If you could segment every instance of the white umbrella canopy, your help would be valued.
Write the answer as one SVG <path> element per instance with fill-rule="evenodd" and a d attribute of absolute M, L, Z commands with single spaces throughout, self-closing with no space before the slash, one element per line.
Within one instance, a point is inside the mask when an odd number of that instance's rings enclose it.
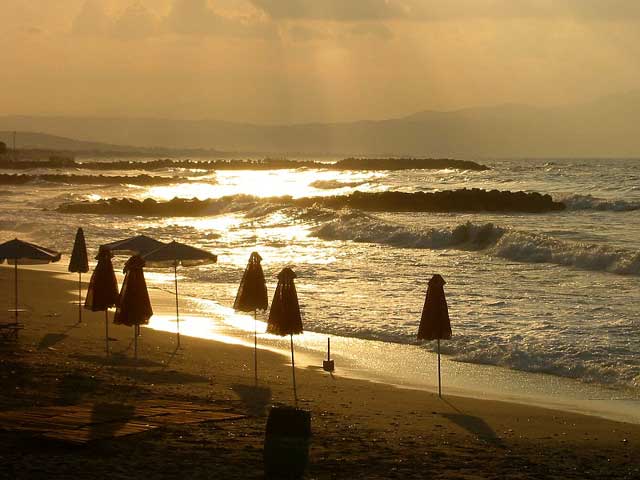
<path fill-rule="evenodd" d="M 186 267 L 199 265 L 212 264 L 217 262 L 217 255 L 211 253 L 207 251 L 178 242 L 173 241 L 157 249 L 142 256 L 148 267 L 173 267 L 174 271 L 175 294 L 176 310 L 177 334 L 177 347 L 180 348 L 180 332 L 178 291 L 177 266 L 181 265 Z"/>
<path fill-rule="evenodd" d="M 153 267 L 165 267 L 177 265 L 187 266 L 186 267 L 213 263 L 217 263 L 217 256 L 207 251 L 178 242 L 172 241 L 144 255 L 143 256 L 147 265 Z"/>
<path fill-rule="evenodd" d="M 18 317 L 19 313 L 18 306 L 18 264 L 46 264 L 59 261 L 61 257 L 60 253 L 53 250 L 17 239 L 11 240 L 0 244 L 0 263 L 4 263 L 5 259 L 9 263 L 14 263 L 15 310 L 15 322 L 18 323 Z"/>
<path fill-rule="evenodd" d="M 118 255 L 137 255 L 135 254 L 143 255 L 166 245 L 166 244 L 149 236 L 139 235 L 102 245 L 103 247 Z"/>
<path fill-rule="evenodd" d="M 28 264 L 45 264 L 59 261 L 61 257 L 60 253 L 50 249 L 17 239 L 11 240 L 0 244 L 0 264 L 7 260 L 7 263 Z"/>

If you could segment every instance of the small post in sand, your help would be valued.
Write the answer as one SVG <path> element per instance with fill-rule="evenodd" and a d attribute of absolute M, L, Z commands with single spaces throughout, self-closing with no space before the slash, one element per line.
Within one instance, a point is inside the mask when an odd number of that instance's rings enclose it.
<path fill-rule="evenodd" d="M 109 308 L 105 309 L 105 338 L 106 350 L 106 354 L 107 358 L 110 355 L 109 340 L 108 315 L 108 309 Z"/>

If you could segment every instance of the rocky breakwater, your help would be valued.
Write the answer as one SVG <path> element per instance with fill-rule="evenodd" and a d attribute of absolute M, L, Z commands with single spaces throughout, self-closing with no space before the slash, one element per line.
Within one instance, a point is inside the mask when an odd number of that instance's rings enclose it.
<path fill-rule="evenodd" d="M 543 213 L 564 210 L 565 204 L 553 201 L 552 196 L 534 193 L 473 189 L 461 189 L 452 191 L 407 193 L 394 191 L 388 192 L 365 193 L 357 191 L 349 195 L 325 197 L 307 197 L 295 199 L 289 196 L 261 198 L 244 195 L 237 195 L 207 200 L 175 198 L 169 201 L 161 202 L 151 199 L 139 200 L 127 198 L 114 198 L 92 201 L 65 203 L 58 206 L 57 211 L 63 213 L 79 213 L 148 216 L 202 216 L 213 215 L 228 211 L 240 211 L 247 210 L 261 204 L 269 204 L 281 207 L 296 207 L 301 208 L 318 207 L 336 210 L 346 208 L 374 212 L 502 212 Z"/>

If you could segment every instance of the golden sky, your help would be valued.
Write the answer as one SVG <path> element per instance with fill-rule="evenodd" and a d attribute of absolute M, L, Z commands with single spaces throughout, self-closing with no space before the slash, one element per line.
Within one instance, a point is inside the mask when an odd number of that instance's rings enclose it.
<path fill-rule="evenodd" d="M 2 66 L 0 89 L 0 114 L 156 117 L 195 119 L 206 118 L 267 123 L 377 119 L 401 116 L 422 110 L 441 110 L 509 102 L 548 105 L 586 101 L 602 95 L 640 89 L 640 0 L 38 0 L 3 0 L 0 35 Z"/>

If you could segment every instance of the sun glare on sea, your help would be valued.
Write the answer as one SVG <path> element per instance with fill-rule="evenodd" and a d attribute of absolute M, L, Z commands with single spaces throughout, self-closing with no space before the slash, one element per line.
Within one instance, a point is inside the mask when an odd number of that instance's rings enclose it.
<path fill-rule="evenodd" d="M 210 183 L 202 182 L 150 187 L 139 193 L 140 198 L 150 197 L 160 200 L 169 200 L 175 198 L 197 198 L 201 200 L 241 194 L 249 195 L 263 198 L 267 197 L 288 196 L 295 198 L 331 195 L 348 194 L 355 188 L 364 191 L 373 190 L 368 181 L 380 175 L 375 173 L 287 169 L 289 170 L 247 171 L 219 171 Z"/>

